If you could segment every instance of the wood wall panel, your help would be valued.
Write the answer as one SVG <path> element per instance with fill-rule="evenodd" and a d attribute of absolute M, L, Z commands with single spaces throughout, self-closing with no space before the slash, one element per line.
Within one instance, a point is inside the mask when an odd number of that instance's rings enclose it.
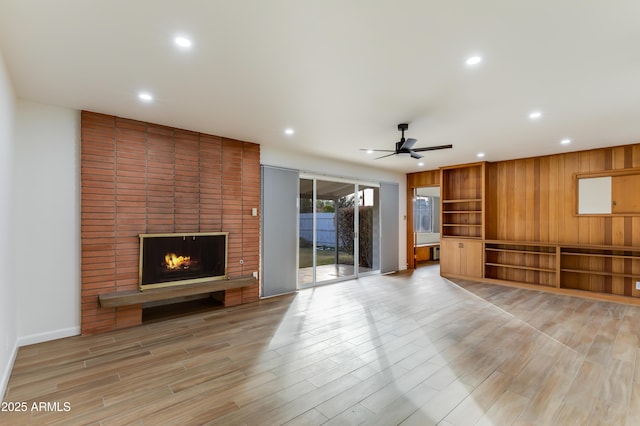
<path fill-rule="evenodd" d="M 488 163 L 487 208 L 487 239 L 499 240 L 550 242 L 558 243 L 633 246 L 640 246 L 640 217 L 625 217 L 579 216 L 575 214 L 576 203 L 575 174 L 638 167 L 640 163 L 640 144 L 523 159 Z M 599 283 L 593 286 L 604 285 Z"/>
<path fill-rule="evenodd" d="M 407 187 L 414 188 L 424 187 L 439 186 L 440 184 L 440 170 L 429 170 L 431 171 L 426 171 L 407 174 Z"/>
<path fill-rule="evenodd" d="M 138 288 L 139 242 L 138 233 L 229 232 L 228 275 L 233 279 L 259 270 L 259 217 L 251 215 L 251 208 L 260 209 L 260 145 L 106 115 L 83 111 L 81 121 L 81 232 L 82 244 L 81 289 L 82 334 L 90 334 L 140 324 L 142 309 L 140 305 L 118 308 L 101 309 L 98 302 L 98 294 Z M 225 293 L 224 303 L 228 305 L 258 300 L 259 289 L 257 285 L 231 290 Z"/>

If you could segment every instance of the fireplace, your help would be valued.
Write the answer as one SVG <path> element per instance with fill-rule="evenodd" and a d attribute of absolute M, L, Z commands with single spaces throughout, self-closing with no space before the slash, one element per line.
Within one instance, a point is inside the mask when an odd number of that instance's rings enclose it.
<path fill-rule="evenodd" d="M 228 233 L 224 232 L 214 233 L 160 234 L 140 234 L 139 290 L 227 279 L 227 247 Z"/>

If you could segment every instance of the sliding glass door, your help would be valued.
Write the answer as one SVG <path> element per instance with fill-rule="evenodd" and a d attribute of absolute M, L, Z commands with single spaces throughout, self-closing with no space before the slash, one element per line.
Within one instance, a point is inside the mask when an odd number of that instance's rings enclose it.
<path fill-rule="evenodd" d="M 379 215 L 377 205 L 378 188 L 374 186 L 360 185 L 358 183 L 309 177 L 301 177 L 300 182 L 299 207 L 299 220 L 298 287 L 305 287 L 355 277 L 361 273 L 379 270 Z"/>

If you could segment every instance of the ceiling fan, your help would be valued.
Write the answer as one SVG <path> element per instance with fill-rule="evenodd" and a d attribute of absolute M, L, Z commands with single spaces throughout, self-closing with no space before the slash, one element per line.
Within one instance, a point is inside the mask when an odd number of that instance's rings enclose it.
<path fill-rule="evenodd" d="M 410 154 L 411 158 L 419 159 L 424 157 L 416 152 L 420 152 L 452 148 L 452 144 L 418 148 L 412 149 L 413 145 L 418 141 L 413 138 L 409 138 L 405 139 L 404 133 L 408 128 L 408 123 L 402 123 L 398 125 L 398 130 L 402 132 L 401 140 L 395 144 L 395 150 L 360 149 L 363 151 L 390 152 L 389 154 L 376 158 L 376 160 L 394 155 L 403 154 Z"/>

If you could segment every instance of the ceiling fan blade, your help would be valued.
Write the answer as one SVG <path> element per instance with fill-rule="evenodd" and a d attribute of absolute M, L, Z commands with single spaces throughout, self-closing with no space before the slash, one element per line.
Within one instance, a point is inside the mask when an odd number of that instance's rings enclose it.
<path fill-rule="evenodd" d="M 420 152 L 435 150 L 446 149 L 452 148 L 454 146 L 450 144 L 449 145 L 445 145 L 426 147 L 413 149 L 413 151 Z"/>
<path fill-rule="evenodd" d="M 417 139 L 411 138 L 407 138 L 404 142 L 400 147 L 399 150 L 405 150 L 403 149 L 409 150 L 411 149 L 413 145 L 417 142 Z"/>
<path fill-rule="evenodd" d="M 366 151 L 383 152 L 390 152 L 395 153 L 395 151 L 393 150 L 389 150 L 371 149 L 360 149 L 360 151 Z"/>
<path fill-rule="evenodd" d="M 376 160 L 388 157 L 396 154 L 395 153 L 395 152 L 390 153 L 392 154 L 385 155 L 374 159 Z"/>
<path fill-rule="evenodd" d="M 419 154 L 417 154 L 414 150 L 410 150 L 410 156 L 415 159 L 419 159 L 424 157 L 423 156 Z"/>

